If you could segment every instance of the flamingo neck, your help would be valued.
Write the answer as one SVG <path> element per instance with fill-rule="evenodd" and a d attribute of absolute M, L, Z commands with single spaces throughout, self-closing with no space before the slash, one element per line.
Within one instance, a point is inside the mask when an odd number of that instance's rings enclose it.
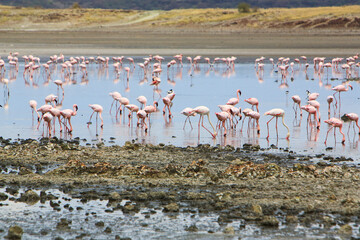
<path fill-rule="evenodd" d="M 287 128 L 288 131 L 286 139 L 289 139 L 290 135 L 290 131 L 289 128 L 285 123 L 284 118 L 284 114 L 282 117 L 282 121 L 283 125 Z"/>

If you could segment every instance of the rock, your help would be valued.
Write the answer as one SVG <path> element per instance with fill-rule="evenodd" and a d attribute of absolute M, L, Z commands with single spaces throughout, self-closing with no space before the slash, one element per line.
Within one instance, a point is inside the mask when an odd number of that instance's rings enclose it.
<path fill-rule="evenodd" d="M 234 235 L 235 233 L 235 231 L 233 227 L 232 226 L 228 226 L 224 229 L 223 233 L 226 234 Z"/>
<path fill-rule="evenodd" d="M 109 233 L 108 234 L 112 232 L 112 229 L 109 227 L 105 227 L 107 228 L 104 230 L 105 233 Z"/>
<path fill-rule="evenodd" d="M 347 235 L 351 235 L 352 233 L 352 227 L 348 224 L 344 224 L 346 225 L 341 226 L 339 230 L 338 231 L 339 234 Z"/>
<path fill-rule="evenodd" d="M 111 192 L 109 196 L 109 200 L 113 201 L 117 201 L 121 200 L 121 197 L 119 193 L 115 192 Z"/>
<path fill-rule="evenodd" d="M 264 216 L 263 220 L 261 221 L 261 225 L 269 227 L 278 227 L 279 223 L 279 221 L 275 218 L 277 217 L 271 216 Z"/>
<path fill-rule="evenodd" d="M 179 207 L 177 203 L 171 203 L 167 205 L 166 205 L 163 210 L 165 212 L 179 212 Z"/>
<path fill-rule="evenodd" d="M 8 199 L 8 198 L 7 194 L 3 193 L 0 193 L 0 201 L 4 201 Z"/>
<path fill-rule="evenodd" d="M 100 222 L 97 222 L 96 221 L 95 226 L 100 227 L 104 227 L 104 222 L 102 221 L 98 221 Z"/>
<path fill-rule="evenodd" d="M 297 223 L 298 221 L 298 217 L 297 216 L 289 215 L 287 216 L 286 217 L 286 222 L 289 223 Z"/>
<path fill-rule="evenodd" d="M 58 221 L 56 228 L 59 230 L 69 230 L 72 228 L 69 226 L 71 223 L 71 221 L 64 218 L 62 218 L 61 218 L 59 223 Z"/>
<path fill-rule="evenodd" d="M 19 175 L 26 175 L 34 173 L 29 169 L 24 167 L 20 167 L 19 171 Z"/>
<path fill-rule="evenodd" d="M 34 204 L 40 200 L 40 196 L 35 192 L 33 190 L 29 190 L 25 192 L 26 193 L 21 194 L 21 196 L 19 200 L 19 201 L 28 203 L 29 204 Z"/>
<path fill-rule="evenodd" d="M 7 234 L 6 238 L 12 240 L 21 239 L 23 234 L 23 229 L 20 227 L 16 225 L 15 226 L 11 226 L 8 231 L 8 236 Z"/>
<path fill-rule="evenodd" d="M 254 213 L 258 216 L 262 216 L 263 214 L 262 207 L 260 205 L 256 204 L 254 204 L 253 206 L 252 204 L 252 209 L 253 213 Z"/>
<path fill-rule="evenodd" d="M 185 231 L 192 232 L 197 232 L 198 230 L 198 229 L 195 224 L 194 224 L 190 226 L 185 228 Z"/>

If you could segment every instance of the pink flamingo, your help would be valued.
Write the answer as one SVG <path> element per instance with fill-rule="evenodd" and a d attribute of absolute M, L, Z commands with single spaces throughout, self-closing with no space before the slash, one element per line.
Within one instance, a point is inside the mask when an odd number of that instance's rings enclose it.
<path fill-rule="evenodd" d="M 34 112 L 36 112 L 38 116 L 37 120 L 39 121 L 40 120 L 40 116 L 36 109 L 37 107 L 37 102 L 35 100 L 31 100 L 30 99 L 29 104 L 32 110 L 32 117 L 34 120 Z"/>
<path fill-rule="evenodd" d="M 51 135 L 51 122 L 53 118 L 53 115 L 52 117 L 51 113 L 48 112 L 44 114 L 43 117 L 45 123 L 46 121 L 48 128 L 49 138 Z"/>
<path fill-rule="evenodd" d="M 319 116 L 319 123 L 321 118 L 321 117 L 319 109 L 320 107 L 320 103 L 318 101 L 314 100 L 310 100 L 309 99 L 308 104 L 316 108 L 318 116 Z"/>
<path fill-rule="evenodd" d="M 239 88 L 237 91 L 237 98 L 230 98 L 226 104 L 229 105 L 233 105 L 233 106 L 239 103 L 239 97 L 241 96 L 241 92 Z"/>
<path fill-rule="evenodd" d="M 267 112 L 266 111 L 264 115 L 269 115 L 273 116 L 267 123 L 267 125 L 268 135 L 266 139 L 268 140 L 269 136 L 269 122 L 275 118 L 276 116 L 276 130 L 278 136 L 278 132 L 277 123 L 279 117 L 282 117 L 282 122 L 283 124 L 287 129 L 288 132 L 286 138 L 288 141 L 290 136 L 290 131 L 287 125 L 285 124 L 284 119 L 285 111 L 282 109 L 276 108 L 271 110 Z"/>
<path fill-rule="evenodd" d="M 145 105 L 144 110 L 147 114 L 148 119 L 149 123 L 150 126 L 150 114 L 155 112 L 157 111 L 158 103 L 159 102 L 155 101 L 154 100 L 153 105 L 146 106 Z"/>
<path fill-rule="evenodd" d="M 259 123 L 260 113 L 255 111 L 252 111 L 248 113 L 248 117 L 249 117 L 255 120 L 256 121 L 257 129 L 257 134 L 260 134 L 260 128 Z"/>
<path fill-rule="evenodd" d="M 69 134 L 70 133 L 74 130 L 73 129 L 71 122 L 71 118 L 72 116 L 76 116 L 78 108 L 77 104 L 74 104 L 73 107 L 73 109 L 65 109 L 60 112 L 60 113 L 65 120 L 64 125 L 68 130 Z M 68 121 L 70 128 L 70 129 L 68 128 L 66 124 Z"/>
<path fill-rule="evenodd" d="M 225 125 L 225 121 L 230 118 L 230 114 L 227 112 L 222 112 L 224 111 L 215 113 L 216 116 L 220 122 L 219 125 L 219 127 L 222 122 L 222 126 L 224 129 L 224 136 L 225 138 L 227 134 L 227 130 Z"/>
<path fill-rule="evenodd" d="M 183 128 L 184 131 L 187 120 L 189 120 L 189 122 L 192 130 L 193 128 L 190 120 L 190 116 L 195 116 L 196 114 L 196 113 L 192 108 L 188 107 L 184 109 L 181 112 L 181 114 L 185 115 L 186 117 Z"/>
<path fill-rule="evenodd" d="M 317 129 L 321 128 L 320 127 L 320 117 L 318 120 L 317 115 L 317 110 L 314 106 L 310 105 L 304 105 L 306 106 L 301 106 L 300 108 L 308 112 L 308 117 L 307 121 L 310 125 L 312 124 L 311 121 L 311 115 L 314 115 L 314 117 L 317 122 Z"/>
<path fill-rule="evenodd" d="M 56 80 L 52 82 L 55 82 L 53 83 L 57 85 L 57 89 L 58 91 L 60 86 L 63 92 L 64 92 L 63 84 L 62 80 Z"/>
<path fill-rule="evenodd" d="M 49 112 L 52 107 L 51 105 L 45 104 L 46 105 L 42 105 L 38 110 L 37 108 L 36 112 L 41 112 L 42 114 L 42 115 L 39 121 L 38 122 L 37 129 L 39 129 L 40 124 L 43 118 L 45 113 Z"/>
<path fill-rule="evenodd" d="M 120 105 L 117 112 L 119 111 L 120 114 L 122 114 L 122 105 L 125 106 L 129 104 L 130 103 L 129 99 L 125 97 L 122 97 L 117 100 L 120 102 Z M 124 112 L 125 115 L 125 108 L 123 108 Z M 117 118 L 117 114 L 116 112 L 116 116 Z"/>
<path fill-rule="evenodd" d="M 330 106 L 332 102 L 333 104 L 334 97 L 330 95 L 330 96 L 327 97 L 328 109 L 328 118 L 330 118 Z"/>
<path fill-rule="evenodd" d="M 103 111 L 103 107 L 101 105 L 97 104 L 89 104 L 89 106 L 93 111 L 93 113 L 91 114 L 88 124 L 88 128 L 91 123 L 91 119 L 94 113 L 96 112 L 97 116 L 96 114 L 96 124 L 98 120 L 98 115 L 101 120 L 101 124 L 100 127 L 103 128 L 103 120 L 102 115 L 101 115 Z"/>
<path fill-rule="evenodd" d="M 216 133 L 215 129 L 210 120 L 210 115 L 209 117 L 210 109 L 204 106 L 199 106 L 195 108 L 194 107 L 193 111 L 198 114 L 200 115 L 198 126 L 198 127 L 200 131 L 200 123 L 201 121 L 201 126 L 207 130 L 212 136 L 214 138 L 216 138 L 217 132 Z M 209 122 L 212 127 L 214 132 L 212 133 L 205 127 L 203 123 L 204 115 L 207 115 L 208 119 Z"/>
<path fill-rule="evenodd" d="M 144 127 L 145 124 L 145 132 L 147 132 L 148 128 L 146 123 L 145 120 L 147 114 L 146 113 L 144 110 L 139 110 L 137 113 L 137 119 L 138 117 L 137 125 L 139 128 L 140 124 L 140 120 L 141 118 L 141 123 Z"/>
<path fill-rule="evenodd" d="M 170 107 L 171 101 L 169 97 L 166 97 L 162 98 L 164 105 L 163 111 L 163 115 L 165 115 L 166 111 L 166 106 L 169 112 L 169 117 L 170 119 L 172 115 L 171 112 Z"/>
<path fill-rule="evenodd" d="M 128 125 L 130 128 L 130 122 L 133 122 L 131 121 L 132 119 L 132 113 L 135 112 L 137 113 L 139 111 L 139 107 L 137 105 L 133 104 L 128 104 L 124 106 L 129 110 L 129 114 L 128 115 L 129 121 Z"/>
<path fill-rule="evenodd" d="M 59 97 L 53 94 L 51 94 L 45 97 L 45 104 L 51 103 L 49 104 L 53 103 L 54 107 L 56 106 L 55 103 L 57 103 L 57 98 Z"/>
<path fill-rule="evenodd" d="M 337 101 L 335 97 L 335 94 L 338 93 L 339 93 L 339 108 L 341 104 L 341 102 L 340 93 L 346 91 L 350 90 L 349 89 L 349 86 L 352 91 L 353 89 L 352 85 L 349 84 L 348 83 L 346 88 L 345 86 L 341 84 L 339 85 L 338 85 L 332 88 L 333 91 L 334 89 L 335 93 L 333 95 L 335 99 L 335 106 L 337 106 Z"/>
<path fill-rule="evenodd" d="M 252 109 L 255 105 L 258 113 L 259 111 L 258 105 L 259 103 L 257 98 L 247 98 L 249 99 L 245 99 L 244 101 L 250 104 L 251 106 L 252 104 Z"/>
<path fill-rule="evenodd" d="M 359 117 L 356 113 L 349 113 L 344 115 L 347 117 L 349 117 L 347 118 L 351 121 L 349 125 L 348 134 L 349 132 L 350 126 L 352 122 L 354 122 L 354 126 L 353 124 L 354 127 L 356 123 L 356 125 L 359 129 L 359 136 L 360 134 L 360 127 L 358 123 Z"/>
<path fill-rule="evenodd" d="M 345 142 L 345 135 L 342 131 L 343 121 L 337 118 L 330 118 L 330 119 L 323 121 L 326 123 L 330 125 L 331 125 L 331 126 L 327 132 L 326 138 L 324 143 L 326 144 L 327 138 L 330 131 L 332 129 L 335 127 L 335 128 L 339 128 L 339 132 L 343 135 L 342 142 L 343 145 Z M 336 141 L 336 134 L 334 130 L 334 137 Z"/>
<path fill-rule="evenodd" d="M 111 107 L 109 113 L 110 114 L 111 114 L 111 110 L 114 102 L 116 101 L 116 110 L 117 108 L 117 100 L 118 102 L 121 97 L 122 97 L 120 93 L 116 91 L 112 92 L 109 93 L 109 94 L 113 99 L 113 103 L 112 101 Z"/>
<path fill-rule="evenodd" d="M 59 124 L 60 128 L 60 132 L 62 132 L 62 128 L 61 121 L 60 116 L 61 118 L 61 111 L 58 109 L 54 107 L 52 108 L 51 108 L 49 112 L 50 112 L 53 117 L 57 117 L 58 119 Z M 55 124 L 56 120 L 55 118 L 54 125 L 54 134 L 55 132 Z"/>
<path fill-rule="evenodd" d="M 295 112 L 295 115 L 297 115 L 297 107 L 299 107 L 300 111 L 300 116 L 302 116 L 301 101 L 301 100 L 300 96 L 296 95 L 293 95 L 292 97 L 293 103 L 294 101 L 293 108 Z"/>
<path fill-rule="evenodd" d="M 308 90 L 307 92 L 308 96 L 308 100 L 312 101 L 310 100 L 316 100 L 318 98 L 319 94 L 319 93 L 314 92 L 316 93 L 310 93 Z"/>
<path fill-rule="evenodd" d="M 136 99 L 141 105 L 140 109 L 143 109 L 141 108 L 146 107 L 147 99 L 145 96 L 140 96 L 137 98 Z"/>
<path fill-rule="evenodd" d="M 246 117 L 247 117 L 251 118 L 250 117 L 248 114 L 252 111 L 253 111 L 253 110 L 249 108 L 245 108 L 244 110 L 243 108 L 242 114 L 243 112 L 244 116 L 242 123 L 242 126 L 240 130 L 241 133 L 243 129 L 244 120 L 245 122 Z M 249 118 L 249 123 L 250 123 L 250 119 Z"/>
<path fill-rule="evenodd" d="M 127 74 L 126 77 L 127 75 L 127 80 L 129 80 L 130 74 L 130 68 L 128 67 L 124 67 L 124 69 L 127 73 Z"/>

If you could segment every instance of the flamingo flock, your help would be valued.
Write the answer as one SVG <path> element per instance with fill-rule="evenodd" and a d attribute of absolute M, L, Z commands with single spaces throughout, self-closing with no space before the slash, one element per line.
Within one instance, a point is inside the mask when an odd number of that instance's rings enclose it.
<path fill-rule="evenodd" d="M 134 112 L 137 119 L 136 127 L 142 129 L 147 133 L 151 127 L 150 115 L 158 112 L 159 103 L 163 105 L 162 111 L 165 121 L 171 121 L 174 116 L 171 108 L 176 101 L 174 90 L 170 89 L 165 95 L 161 96 L 161 76 L 163 72 L 162 65 L 167 65 L 168 83 L 172 83 L 171 77 L 174 73 L 173 69 L 182 67 L 185 59 L 190 65 L 189 76 L 193 76 L 199 69 L 199 63 L 208 65 L 209 70 L 214 69 L 220 64 L 226 68 L 228 73 L 234 72 L 236 57 L 215 58 L 212 60 L 208 57 L 197 56 L 193 57 L 185 57 L 181 54 L 174 55 L 166 64 L 163 56 L 153 55 L 143 58 L 143 62 L 135 63 L 134 58 L 121 56 L 112 58 L 99 56 L 95 57 L 66 57 L 62 54 L 50 56 L 46 63 L 41 64 L 40 58 L 32 55 L 22 56 L 24 63 L 23 77 L 26 84 L 38 86 L 37 78 L 41 75 L 46 79 L 44 84 L 54 83 L 57 88 L 57 94 L 50 94 L 44 98 L 44 104 L 38 108 L 37 101 L 33 99 L 28 102 L 32 112 L 32 119 L 37 118 L 37 130 L 43 120 L 49 137 L 55 134 L 55 122 L 58 122 L 60 132 L 73 133 L 71 118 L 77 115 L 78 107 L 75 103 L 72 109 L 61 109 L 65 95 L 65 86 L 72 83 L 75 74 L 80 74 L 83 84 L 88 84 L 89 69 L 95 63 L 99 73 L 112 67 L 117 79 L 124 79 L 126 86 L 124 93 L 116 91 L 108 93 L 112 100 L 109 110 L 109 114 L 117 119 L 124 116 L 124 123 L 127 109 L 128 126 L 132 127 Z M 241 100 L 242 90 L 235 89 L 232 97 L 230 92 L 229 100 L 218 104 L 220 111 L 213 113 L 219 123 L 212 125 L 210 109 L 206 106 L 185 107 L 181 112 L 186 118 L 183 127 L 185 131 L 187 121 L 193 130 L 190 118 L 199 115 L 198 130 L 203 129 L 214 138 L 220 135 L 224 137 L 228 136 L 229 131 L 236 131 L 238 123 L 242 120 L 241 132 L 243 131 L 244 123 L 247 117 L 247 133 L 250 134 L 250 129 L 256 129 L 257 137 L 261 134 L 259 101 L 255 96 Z M 348 113 L 341 117 L 341 94 L 354 89 L 348 81 L 340 85 L 328 87 L 328 82 L 325 86 L 333 91 L 333 95 L 327 97 L 328 114 L 327 119 L 323 121 L 329 125 L 327 136 L 332 129 L 336 127 L 343 136 L 342 143 L 346 142 L 342 130 L 344 118 L 360 130 L 357 113 Z M 293 72 L 303 69 L 307 73 L 310 60 L 305 56 L 301 56 L 292 60 L 287 57 L 281 57 L 277 59 L 261 57 L 255 59 L 255 71 L 259 81 L 263 81 L 264 68 L 268 61 L 272 67 L 281 77 L 280 88 L 288 87 L 287 80 L 288 76 L 293 76 Z M 333 58 L 330 62 L 323 57 L 314 57 L 312 62 L 315 74 L 328 76 L 330 68 L 334 77 L 345 72 L 346 79 L 357 78 L 359 73 L 355 69 L 360 67 L 357 54 L 347 58 Z M 307 97 L 303 106 L 300 92 L 292 96 L 295 118 L 302 118 L 303 110 L 308 113 L 306 124 L 307 128 L 320 130 L 321 124 L 319 93 L 307 91 Z M 129 82 L 136 67 L 141 69 L 140 74 L 143 79 L 139 84 L 145 84 L 150 77 L 149 87 L 153 88 L 152 102 L 147 100 L 152 97 L 142 95 L 137 97 L 136 102 L 132 102 L 123 95 L 130 91 Z M 8 85 L 17 74 L 19 70 L 18 52 L 9 53 L 7 61 L 0 59 L 0 71 L 1 81 L 8 90 Z M 278 108 L 265 111 L 263 115 L 272 117 L 267 121 L 267 140 L 270 136 L 270 122 L 275 118 L 275 127 L 278 139 L 278 118 L 282 118 L 282 125 L 287 129 L 286 140 L 290 140 L 290 130 L 284 119 L 285 110 Z M 104 107 L 98 104 L 88 104 L 92 111 L 87 125 L 90 129 L 92 116 L 96 113 L 96 124 L 101 119 L 100 128 L 104 128 L 103 112 Z M 61 74 L 61 79 L 54 79 L 54 73 L 59 70 Z M 204 124 L 205 114 L 212 130 Z M 246 107 L 242 108 L 237 105 Z"/>

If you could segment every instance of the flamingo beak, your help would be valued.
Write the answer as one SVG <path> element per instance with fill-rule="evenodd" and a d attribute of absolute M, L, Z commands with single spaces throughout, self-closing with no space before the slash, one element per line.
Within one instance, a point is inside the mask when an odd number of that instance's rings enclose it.
<path fill-rule="evenodd" d="M 78 111 L 78 106 L 74 107 L 76 108 L 76 111 Z"/>

